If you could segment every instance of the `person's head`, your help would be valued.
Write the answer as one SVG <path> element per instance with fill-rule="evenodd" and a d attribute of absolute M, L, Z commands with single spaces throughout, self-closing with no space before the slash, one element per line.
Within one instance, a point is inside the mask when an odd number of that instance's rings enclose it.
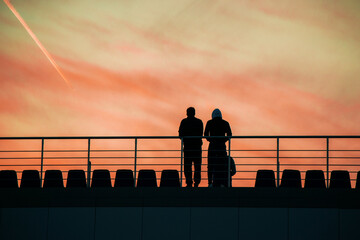
<path fill-rule="evenodd" d="M 217 118 L 217 117 L 222 118 L 222 114 L 220 110 L 216 108 L 216 109 L 213 110 L 212 115 L 212 119 Z"/>
<path fill-rule="evenodd" d="M 190 106 L 187 110 L 187 116 L 190 117 L 194 117 L 195 115 L 195 108 L 191 107 Z"/>

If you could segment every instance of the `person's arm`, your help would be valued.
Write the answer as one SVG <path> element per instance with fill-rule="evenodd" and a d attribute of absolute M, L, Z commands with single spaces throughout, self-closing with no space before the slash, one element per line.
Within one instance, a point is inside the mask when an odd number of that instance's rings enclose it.
<path fill-rule="evenodd" d="M 226 125 L 228 125 L 227 134 L 227 136 L 232 136 L 232 133 L 229 123 Z"/>
<path fill-rule="evenodd" d="M 203 126 L 203 122 L 199 119 L 198 120 L 197 128 L 196 132 L 196 136 L 202 137 L 204 132 Z M 199 144 L 201 141 L 201 146 L 203 143 L 202 138 L 199 138 Z"/>
<path fill-rule="evenodd" d="M 209 136 L 210 129 L 209 128 L 209 123 L 208 121 L 205 127 L 204 136 L 207 137 Z M 210 143 L 210 138 L 206 138 L 208 142 L 209 141 Z"/>
<path fill-rule="evenodd" d="M 184 124 L 182 119 L 179 129 L 178 133 L 179 131 L 179 135 L 180 137 L 184 136 L 183 130 L 183 126 Z"/>
<path fill-rule="evenodd" d="M 226 135 L 226 136 L 230 137 L 228 136 L 232 136 L 232 132 L 230 126 L 228 122 L 226 122 L 226 127 L 225 131 Z M 226 138 L 225 141 L 226 142 L 230 139 L 228 138 Z"/>

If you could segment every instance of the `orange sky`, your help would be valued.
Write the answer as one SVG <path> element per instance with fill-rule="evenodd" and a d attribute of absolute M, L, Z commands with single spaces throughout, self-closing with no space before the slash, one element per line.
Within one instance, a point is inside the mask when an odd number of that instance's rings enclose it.
<path fill-rule="evenodd" d="M 0 136 L 135 135 L 176 135 L 180 119 L 184 118 L 186 108 L 191 105 L 197 109 L 198 116 L 206 122 L 215 106 L 223 111 L 224 118 L 230 120 L 235 135 L 303 134 L 360 134 L 360 104 L 359 66 L 360 62 L 360 17 L 356 14 L 360 7 L 357 1 L 336 2 L 314 1 L 299 1 L 295 4 L 282 1 L 273 5 L 265 1 L 166 1 L 157 1 L 150 3 L 139 1 L 113 3 L 108 1 L 12 1 L 12 3 L 61 68 L 74 87 L 74 92 L 67 88 L 59 75 L 5 4 L 1 3 L 0 77 L 1 91 Z"/>
<path fill-rule="evenodd" d="M 268 1 L 192 1 L 97 1 L 79 0 L 75 1 L 13 0 L 11 2 L 60 67 L 73 86 L 73 90 L 69 89 L 61 77 L 8 8 L 4 2 L 0 2 L 0 136 L 94 136 L 177 135 L 178 127 L 187 107 L 194 106 L 197 111 L 197 116 L 205 122 L 210 119 L 212 110 L 217 107 L 222 110 L 224 118 L 230 122 L 234 135 L 275 135 L 360 134 L 360 15 L 360 5 L 358 1 L 279 1 L 275 4 Z"/>

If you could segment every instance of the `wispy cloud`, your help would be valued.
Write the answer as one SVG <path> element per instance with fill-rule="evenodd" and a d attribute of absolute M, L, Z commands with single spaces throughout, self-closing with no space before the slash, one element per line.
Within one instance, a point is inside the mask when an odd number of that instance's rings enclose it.
<path fill-rule="evenodd" d="M 130 3 L 121 6 L 106 2 L 67 2 L 67 6 L 54 2 L 41 2 L 34 6 L 15 2 L 33 29 L 39 31 L 39 37 L 72 83 L 75 89 L 73 93 L 60 85 L 56 73 L 25 36 L 3 8 L 0 12 L 0 17 L 9 34 L 2 33 L 0 53 L 0 69 L 1 103 L 0 123 L 3 127 L 0 135 L 176 135 L 179 122 L 185 115 L 185 109 L 191 105 L 196 107 L 198 116 L 205 121 L 210 118 L 212 109 L 218 106 L 230 122 L 236 135 L 249 134 L 360 134 L 358 107 L 360 102 L 358 81 L 359 71 L 358 22 L 353 20 L 358 18 L 346 4 L 323 5 L 319 2 L 289 4 L 285 1 L 275 5 L 270 5 L 263 1 L 236 1 L 207 4 L 184 2 L 145 7 Z M 331 24 L 327 19 L 336 19 L 336 25 Z M 43 11 L 40 18 L 39 9 Z"/>

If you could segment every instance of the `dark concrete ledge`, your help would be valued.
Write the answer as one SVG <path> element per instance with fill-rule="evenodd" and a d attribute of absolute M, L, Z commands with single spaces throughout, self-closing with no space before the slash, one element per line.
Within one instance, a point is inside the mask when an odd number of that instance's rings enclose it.
<path fill-rule="evenodd" d="M 98 188 L 96 189 L 0 189 L 0 208 L 15 207 L 138 207 L 142 206 L 147 207 L 254 207 L 259 208 L 263 207 L 278 208 L 329 208 L 360 209 L 360 189 L 290 189 L 280 188 L 276 189 L 260 188 L 158 188 Z"/>

